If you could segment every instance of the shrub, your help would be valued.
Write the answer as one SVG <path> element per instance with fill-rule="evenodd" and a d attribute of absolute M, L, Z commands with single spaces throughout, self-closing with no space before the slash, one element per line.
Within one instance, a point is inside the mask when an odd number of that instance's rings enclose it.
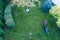
<path fill-rule="evenodd" d="M 50 0 L 46 0 L 43 5 L 42 8 L 43 11 L 45 12 L 49 12 L 50 8 L 51 10 L 52 5 L 52 1 Z"/>
<path fill-rule="evenodd" d="M 50 14 L 54 16 L 57 20 L 57 22 L 56 22 L 59 28 L 60 28 L 60 7 L 55 6 L 53 7 L 52 8 L 49 12 Z"/>

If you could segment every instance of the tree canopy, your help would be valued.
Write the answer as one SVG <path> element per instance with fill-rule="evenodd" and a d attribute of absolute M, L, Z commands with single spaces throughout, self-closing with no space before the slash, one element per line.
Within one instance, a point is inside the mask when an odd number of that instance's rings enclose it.
<path fill-rule="evenodd" d="M 43 5 L 42 8 L 43 11 L 45 12 L 49 12 L 50 8 L 51 10 L 52 5 L 52 1 L 50 0 L 46 0 Z"/>
<path fill-rule="evenodd" d="M 9 27 L 15 27 L 15 23 L 12 16 L 11 11 L 11 9 L 13 5 L 11 4 L 9 4 L 5 9 L 4 14 L 5 24 Z"/>
<path fill-rule="evenodd" d="M 53 8 L 48 12 L 55 17 L 58 21 L 56 22 L 59 28 L 60 28 L 60 7 L 56 6 L 53 6 L 55 7 L 51 7 Z"/>

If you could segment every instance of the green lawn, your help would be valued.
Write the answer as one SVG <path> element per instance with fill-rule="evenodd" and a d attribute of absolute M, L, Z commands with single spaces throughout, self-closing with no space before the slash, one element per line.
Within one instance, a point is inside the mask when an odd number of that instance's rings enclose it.
<path fill-rule="evenodd" d="M 43 12 L 42 11 L 37 9 L 33 7 L 32 8 L 31 6 L 30 11 L 29 13 L 25 13 L 25 12 L 24 8 L 19 8 L 15 9 L 14 14 L 13 12 L 13 17 L 15 21 L 16 25 L 16 27 L 12 29 L 5 28 L 5 33 L 4 40 L 60 40 L 60 32 L 59 32 L 54 29 L 56 24 L 54 23 L 56 22 L 51 21 L 52 16 L 49 14 L 47 14 Z M 46 34 L 42 26 L 42 21 L 45 19 L 47 19 L 48 23 L 47 26 L 49 30 L 50 35 L 49 33 L 49 35 Z M 31 39 L 29 38 L 31 35 Z M 32 33 L 32 35 L 29 34 Z M 21 11 L 21 9 L 22 9 L 22 10 Z"/>

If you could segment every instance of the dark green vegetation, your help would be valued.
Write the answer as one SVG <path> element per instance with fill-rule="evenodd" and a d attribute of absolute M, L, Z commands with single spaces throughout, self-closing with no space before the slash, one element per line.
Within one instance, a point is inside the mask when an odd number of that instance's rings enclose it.
<path fill-rule="evenodd" d="M 4 26 L 3 25 L 3 17 L 4 5 L 4 1 L 2 0 L 0 0 L 0 27 Z"/>
<path fill-rule="evenodd" d="M 4 6 L 4 1 L 2 0 L 0 0 L 0 40 L 3 40 L 3 36 L 4 32 L 3 27 L 4 26 L 3 21 L 3 12 L 4 8 L 3 10 Z"/>
<path fill-rule="evenodd" d="M 6 7 L 9 3 L 10 5 L 11 0 L 4 0 L 5 6 Z"/>
<path fill-rule="evenodd" d="M 3 0 L 0 0 L 0 10 L 3 11 L 4 5 L 4 4 Z"/>
<path fill-rule="evenodd" d="M 42 12 L 42 10 L 39 9 L 39 10 L 37 9 L 38 7 L 37 8 L 34 8 L 34 7 L 30 7 L 30 12 L 28 13 L 25 12 L 25 8 L 20 7 L 19 8 L 15 6 L 15 7 L 13 7 L 13 9 L 12 9 L 12 15 L 16 24 L 16 27 L 15 28 L 7 28 L 7 27 L 5 27 L 6 25 L 4 25 L 4 19 L 3 18 L 4 9 L 6 5 L 8 5 L 10 3 L 11 0 L 4 0 L 4 3 L 3 0 L 0 0 L 0 40 L 3 40 L 4 37 L 4 40 L 60 40 L 60 30 L 57 29 L 57 25 L 56 25 L 56 22 L 53 20 L 53 18 L 52 18 L 53 16 L 49 14 L 46 14 L 46 13 Z M 42 22 L 44 19 L 47 19 L 48 22 L 47 24 L 47 26 L 49 30 L 49 35 L 46 34 L 42 26 Z M 42 1 L 43 4 L 43 0 L 39 0 Z M 38 6 L 38 3 L 37 3 L 37 6 Z M 3 27 L 4 27 L 4 30 L 3 30 Z M 3 35 L 5 33 L 5 35 Z M 32 33 L 31 35 L 30 33 Z M 31 39 L 30 39 L 31 36 Z M 6 31 L 4 32 L 4 31 Z M 8 11 L 8 10 L 7 10 Z M 10 21 L 9 21 L 10 22 Z"/>
<path fill-rule="evenodd" d="M 56 24 L 55 21 L 52 20 L 53 15 L 52 17 L 50 14 L 46 14 L 40 10 L 37 9 L 33 7 L 30 8 L 30 12 L 28 13 L 25 12 L 25 8 L 19 7 L 20 8 L 16 7 L 12 10 L 14 10 L 12 13 L 14 20 L 16 24 L 16 27 L 12 29 L 5 28 L 5 33 L 4 40 L 30 40 L 29 37 L 31 36 L 32 37 L 31 40 L 60 40 L 60 34 L 59 36 L 60 32 L 55 29 L 56 28 Z M 45 19 L 47 19 L 48 23 L 47 22 L 47 26 L 49 30 L 49 35 L 46 34 L 42 26 L 42 21 Z M 32 33 L 32 35 L 29 34 Z"/>
<path fill-rule="evenodd" d="M 0 40 L 3 40 L 2 36 L 1 38 L 0 36 Z"/>

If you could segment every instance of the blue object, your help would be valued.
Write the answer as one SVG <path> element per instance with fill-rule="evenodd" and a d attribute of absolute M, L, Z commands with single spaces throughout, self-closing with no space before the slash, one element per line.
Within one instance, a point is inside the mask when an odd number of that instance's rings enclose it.
<path fill-rule="evenodd" d="M 48 35 L 49 33 L 48 28 L 46 26 L 45 31 Z"/>
<path fill-rule="evenodd" d="M 47 24 L 47 20 L 43 20 L 43 25 L 45 26 Z"/>
<path fill-rule="evenodd" d="M 42 8 L 43 11 L 45 12 L 49 12 L 50 8 L 51 10 L 52 4 L 52 0 L 46 0 L 43 5 Z"/>
<path fill-rule="evenodd" d="M 48 29 L 46 25 L 47 25 L 47 20 L 43 20 L 43 27 L 46 33 L 49 34 L 49 33 Z"/>

